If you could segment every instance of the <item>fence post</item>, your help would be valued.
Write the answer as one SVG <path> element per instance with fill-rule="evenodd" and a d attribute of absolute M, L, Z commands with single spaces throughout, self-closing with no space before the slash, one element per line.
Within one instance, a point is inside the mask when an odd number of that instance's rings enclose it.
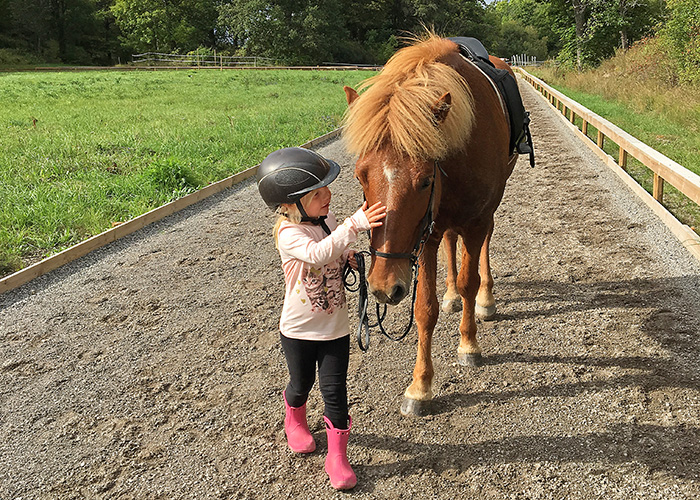
<path fill-rule="evenodd" d="M 599 130 L 598 129 L 597 136 L 597 144 L 600 149 L 603 149 L 604 147 L 604 134 Z"/>
<path fill-rule="evenodd" d="M 653 178 L 653 196 L 659 203 L 663 203 L 664 179 L 658 175 L 659 174 L 654 173 Z"/>
<path fill-rule="evenodd" d="M 622 146 L 620 146 L 619 151 L 619 158 L 618 163 L 623 170 L 627 170 L 628 153 L 624 150 Z"/>

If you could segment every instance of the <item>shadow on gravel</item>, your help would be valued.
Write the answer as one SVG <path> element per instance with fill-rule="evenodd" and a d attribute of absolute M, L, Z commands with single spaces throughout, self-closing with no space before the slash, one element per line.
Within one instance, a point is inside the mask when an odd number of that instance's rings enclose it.
<path fill-rule="evenodd" d="M 700 378 L 680 373 L 664 359 L 641 357 L 600 358 L 586 357 L 532 356 L 510 353 L 499 355 L 484 357 L 484 365 L 495 365 L 507 363 L 548 364 L 566 364 L 584 367 L 634 369 L 637 373 L 597 380 L 545 385 L 529 389 L 506 391 L 488 391 L 469 393 L 452 393 L 437 397 L 433 401 L 433 414 L 449 413 L 460 407 L 469 407 L 482 403 L 526 398 L 557 397 L 570 397 L 595 391 L 636 387 L 647 393 L 658 389 L 675 388 L 687 388 L 700 392 Z"/>
<path fill-rule="evenodd" d="M 681 290 L 691 290 L 700 291 L 700 276 L 689 275 L 674 278 L 654 279 L 639 279 L 615 281 L 591 281 L 566 283 L 559 281 L 533 281 L 501 282 L 500 287 L 510 290 L 511 296 L 501 302 L 513 304 L 525 302 L 551 303 L 553 307 L 547 309 L 518 311 L 508 315 L 499 316 L 499 318 L 519 320 L 543 316 L 547 317 L 553 315 L 608 307 L 613 308 L 626 308 L 673 304 L 673 300 L 681 294 Z"/>
<path fill-rule="evenodd" d="M 439 474 L 450 471 L 457 475 L 467 471 L 473 465 L 520 463 L 524 462 L 537 463 L 541 462 L 605 464 L 616 465 L 642 463 L 649 467 L 649 473 L 664 472 L 678 478 L 697 479 L 700 475 L 700 449 L 696 446 L 700 439 L 700 428 L 683 425 L 671 426 L 645 425 L 632 423 L 612 426 L 604 433 L 591 433 L 572 436 L 553 437 L 544 435 L 515 437 L 473 444 L 451 443 L 429 444 L 410 442 L 385 435 L 363 434 L 353 434 L 354 444 L 372 449 L 388 450 L 401 455 L 400 461 L 389 463 L 357 467 L 358 475 L 366 476 L 406 476 L 414 473 L 420 475 L 427 467 Z M 607 470 L 599 470 L 600 475 Z"/>
<path fill-rule="evenodd" d="M 700 276 L 688 275 L 674 278 L 654 279 L 637 279 L 617 281 L 583 282 L 566 283 L 558 281 L 502 282 L 501 287 L 509 292 L 507 297 L 499 300 L 510 312 L 497 315 L 496 321 L 509 320 L 516 322 L 536 318 L 565 317 L 573 313 L 603 311 L 609 314 L 631 310 L 643 311 L 646 317 L 640 331 L 659 342 L 665 348 L 685 353 L 696 352 L 700 338 L 692 324 L 699 319 L 689 317 L 690 311 L 678 310 L 678 304 L 697 304 L 700 297 Z M 620 320 L 625 321 L 625 317 L 621 315 Z"/>

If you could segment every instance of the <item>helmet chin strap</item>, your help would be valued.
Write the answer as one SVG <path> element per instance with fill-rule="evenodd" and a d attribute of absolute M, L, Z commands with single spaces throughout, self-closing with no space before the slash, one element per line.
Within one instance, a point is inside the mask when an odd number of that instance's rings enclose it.
<path fill-rule="evenodd" d="M 320 216 L 316 218 L 309 217 L 304 209 L 302 204 L 300 200 L 296 200 L 296 205 L 300 212 L 302 216 L 301 222 L 310 222 L 315 225 L 320 225 L 323 230 L 328 236 L 332 233 L 325 222 L 326 216 Z"/>

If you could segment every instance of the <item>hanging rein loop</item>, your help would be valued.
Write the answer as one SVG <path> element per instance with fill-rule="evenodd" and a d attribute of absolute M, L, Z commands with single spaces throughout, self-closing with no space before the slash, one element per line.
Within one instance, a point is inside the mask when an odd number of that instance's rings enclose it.
<path fill-rule="evenodd" d="M 393 335 L 387 332 L 383 324 L 387 311 L 387 305 L 383 303 L 383 309 L 380 309 L 380 304 L 376 302 L 376 322 L 370 322 L 368 309 L 369 301 L 368 289 L 365 274 L 365 256 L 369 256 L 370 252 L 362 251 L 354 254 L 357 265 L 357 272 L 347 263 L 344 270 L 343 279 L 346 289 L 351 292 L 358 292 L 358 327 L 356 336 L 359 348 L 365 353 L 369 348 L 370 342 L 370 332 L 372 328 L 379 327 L 381 333 L 389 339 L 396 342 L 400 341 L 407 336 L 413 324 L 414 308 L 416 297 L 418 265 L 416 265 L 413 272 L 413 289 L 409 322 L 400 335 Z"/>
<path fill-rule="evenodd" d="M 407 336 L 413 324 L 419 272 L 420 267 L 419 260 L 425 248 L 425 244 L 432 233 L 435 225 L 433 208 L 436 179 L 438 168 L 443 175 L 447 176 L 437 160 L 435 160 L 435 169 L 428 206 L 419 226 L 419 237 L 411 253 L 380 252 L 370 245 L 369 252 L 356 252 L 354 256 L 357 264 L 357 274 L 347 263 L 344 270 L 343 280 L 348 291 L 359 293 L 358 302 L 358 321 L 357 340 L 359 348 L 364 352 L 368 350 L 370 342 L 370 328 L 379 327 L 381 333 L 392 341 L 400 341 Z M 384 327 L 383 323 L 387 312 L 387 305 L 383 303 L 383 309 L 380 310 L 380 304 L 376 302 L 376 323 L 369 323 L 368 304 L 369 298 L 365 273 L 365 263 L 364 258 L 369 255 L 390 259 L 407 259 L 411 261 L 413 287 L 410 312 L 408 325 L 404 329 L 402 333 L 398 335 L 389 334 Z"/>
<path fill-rule="evenodd" d="M 364 257 L 371 254 L 367 252 L 363 251 L 361 252 L 356 252 L 354 256 L 357 264 L 357 271 L 353 270 L 349 264 L 346 264 L 343 275 L 343 279 L 346 289 L 351 292 L 359 292 L 357 309 L 359 322 L 357 332 L 357 339 L 358 345 L 363 352 L 368 351 L 370 340 L 370 329 L 376 327 L 379 322 L 379 315 L 377 323 L 369 323 L 368 306 L 369 301 L 368 290 L 365 274 L 365 262 Z"/>

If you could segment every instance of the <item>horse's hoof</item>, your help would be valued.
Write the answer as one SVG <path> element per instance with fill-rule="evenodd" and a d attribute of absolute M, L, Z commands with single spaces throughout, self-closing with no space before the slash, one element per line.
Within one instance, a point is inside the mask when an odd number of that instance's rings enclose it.
<path fill-rule="evenodd" d="M 448 313 L 452 313 L 461 311 L 462 307 L 462 302 L 461 298 L 454 299 L 450 299 L 444 298 L 441 307 L 444 312 Z"/>
<path fill-rule="evenodd" d="M 496 314 L 496 306 L 495 304 L 485 307 L 475 304 L 475 316 L 479 319 L 487 321 L 495 319 Z"/>
<path fill-rule="evenodd" d="M 432 410 L 432 400 L 419 400 L 411 399 L 404 397 L 401 407 L 401 411 L 402 415 L 407 416 L 411 416 L 424 417 L 430 415 Z"/>
<path fill-rule="evenodd" d="M 483 365 L 483 361 L 481 353 L 458 353 L 458 361 L 461 366 L 473 367 L 474 368 L 479 367 Z"/>

